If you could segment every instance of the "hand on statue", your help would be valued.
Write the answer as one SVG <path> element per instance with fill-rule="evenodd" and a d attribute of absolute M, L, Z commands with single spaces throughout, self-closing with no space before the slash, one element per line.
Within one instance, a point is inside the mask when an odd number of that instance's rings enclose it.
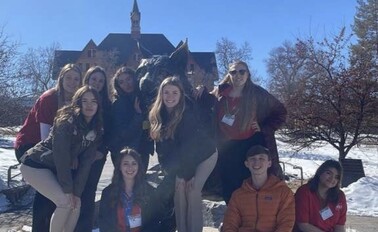
<path fill-rule="evenodd" d="M 199 85 L 201 86 L 197 86 L 194 90 L 193 88 L 193 95 L 195 99 L 197 99 L 201 97 L 205 89 L 206 88 L 202 85 Z"/>

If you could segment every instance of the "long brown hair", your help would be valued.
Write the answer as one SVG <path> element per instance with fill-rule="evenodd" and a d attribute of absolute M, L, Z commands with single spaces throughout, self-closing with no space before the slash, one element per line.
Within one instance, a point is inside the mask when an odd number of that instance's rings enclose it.
<path fill-rule="evenodd" d="M 114 166 L 114 170 L 112 179 L 112 183 L 113 190 L 111 193 L 111 199 L 110 203 L 112 208 L 116 207 L 121 198 L 122 193 L 125 188 L 125 184 L 121 170 L 122 160 L 127 156 L 131 156 L 137 162 L 138 166 L 138 170 L 135 178 L 133 190 L 133 195 L 135 202 L 139 203 L 143 202 L 146 196 L 145 187 L 145 173 L 144 166 L 142 163 L 141 155 L 133 149 L 126 147 L 122 149 L 116 161 Z"/>
<path fill-rule="evenodd" d="M 256 101 L 255 96 L 253 92 L 253 88 L 254 84 L 251 79 L 251 74 L 247 64 L 243 61 L 238 60 L 229 64 L 229 69 L 234 66 L 239 65 L 243 65 L 247 71 L 248 75 L 248 77 L 242 91 L 241 99 L 240 100 L 237 107 L 239 109 L 238 112 L 240 116 L 241 121 L 239 130 L 243 131 L 248 130 L 250 126 L 251 118 L 255 118 L 256 116 Z M 225 84 L 231 85 L 232 87 L 231 74 L 227 73 L 224 78 L 220 83 L 220 85 Z M 217 97 L 220 97 L 220 93 L 216 92 Z"/>
<path fill-rule="evenodd" d="M 150 134 L 151 138 L 156 141 L 161 141 L 169 138 L 174 140 L 175 131 L 182 118 L 183 113 L 185 108 L 185 102 L 184 89 L 182 84 L 180 80 L 177 76 L 171 76 L 164 79 L 159 88 L 157 96 L 155 101 L 153 104 L 151 109 L 149 113 L 149 120 L 151 125 Z M 180 99 L 178 104 L 174 107 L 172 112 L 170 113 L 167 112 L 163 102 L 163 88 L 168 85 L 172 85 L 178 87 L 180 94 Z M 163 113 L 168 113 L 168 120 L 163 126 Z"/>
<path fill-rule="evenodd" d="M 126 74 L 130 76 L 133 80 L 134 86 L 134 93 L 137 93 L 138 89 L 136 75 L 135 70 L 129 67 L 124 66 L 120 68 L 119 68 L 114 75 L 112 80 L 112 84 L 114 89 L 112 95 L 112 100 L 114 100 L 124 93 L 124 92 L 122 89 L 119 84 L 119 78 L 122 74 Z"/>
<path fill-rule="evenodd" d="M 72 118 L 78 120 L 83 120 L 83 116 L 81 111 L 82 107 L 82 98 L 85 93 L 90 92 L 94 95 L 98 105 L 97 111 L 89 124 L 96 130 L 96 134 L 101 134 L 103 126 L 102 123 L 102 108 L 99 93 L 93 88 L 89 86 L 83 86 L 76 91 L 72 99 L 71 104 L 65 106 L 58 111 L 56 116 L 54 120 L 54 125 L 58 125 L 63 122 Z"/>
<path fill-rule="evenodd" d="M 84 78 L 83 79 L 83 85 L 89 85 L 89 81 L 92 75 L 93 74 L 98 72 L 102 74 L 104 76 L 105 80 L 104 87 L 99 92 L 99 93 L 105 103 L 105 101 L 111 101 L 109 100 L 108 87 L 108 81 L 107 76 L 105 71 L 102 67 L 98 66 L 92 66 L 94 67 L 90 67 L 85 74 Z"/>
<path fill-rule="evenodd" d="M 65 100 L 63 84 L 63 80 L 65 76 L 65 75 L 68 71 L 72 70 L 78 73 L 80 77 L 80 84 L 82 80 L 82 75 L 80 67 L 75 64 L 71 63 L 69 63 L 62 67 L 57 79 L 57 83 L 55 87 L 55 88 L 58 93 L 58 104 L 59 108 L 65 105 Z"/>
<path fill-rule="evenodd" d="M 337 171 L 340 177 L 336 186 L 327 190 L 327 197 L 326 202 L 338 203 L 339 197 L 339 192 L 340 190 L 343 173 L 343 169 L 339 161 L 333 160 L 327 160 L 322 164 L 320 165 L 315 174 L 308 182 L 311 192 L 316 192 L 318 189 L 319 184 L 321 175 L 330 168 L 335 168 Z"/>

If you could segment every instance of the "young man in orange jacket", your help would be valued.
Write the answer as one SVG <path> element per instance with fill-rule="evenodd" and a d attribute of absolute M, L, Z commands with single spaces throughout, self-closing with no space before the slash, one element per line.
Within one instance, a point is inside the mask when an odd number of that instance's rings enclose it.
<path fill-rule="evenodd" d="M 271 232 L 275 231 L 286 232 L 291 232 L 293 228 L 295 220 L 295 203 L 293 193 L 286 183 L 270 173 L 270 168 L 272 164 L 271 157 L 269 150 L 262 146 L 258 145 L 250 148 L 246 155 L 245 165 L 251 173 L 251 177 L 245 180 L 240 188 L 233 193 L 224 217 L 222 232 L 252 231 Z"/>

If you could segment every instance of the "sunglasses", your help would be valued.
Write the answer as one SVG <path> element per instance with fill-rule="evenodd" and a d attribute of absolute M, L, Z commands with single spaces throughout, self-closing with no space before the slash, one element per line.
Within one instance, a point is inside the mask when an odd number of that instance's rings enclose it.
<path fill-rule="evenodd" d="M 234 70 L 228 72 L 230 73 L 228 74 L 235 75 L 238 73 L 241 75 L 244 75 L 247 71 L 248 70 L 242 69 L 238 70 Z"/>

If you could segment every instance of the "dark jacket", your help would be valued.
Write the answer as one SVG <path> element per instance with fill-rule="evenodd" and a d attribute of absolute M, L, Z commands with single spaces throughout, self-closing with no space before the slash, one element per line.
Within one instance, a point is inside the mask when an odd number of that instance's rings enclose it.
<path fill-rule="evenodd" d="M 163 208 L 158 199 L 157 200 L 154 194 L 156 190 L 150 185 L 146 181 L 145 186 L 145 190 L 146 194 L 144 202 L 139 204 L 141 208 L 142 218 L 142 232 L 158 231 L 158 229 L 160 222 L 159 218 L 163 213 L 161 212 Z M 121 205 L 119 201 L 117 204 L 117 207 L 112 207 L 111 200 L 111 192 L 115 191 L 114 186 L 111 184 L 102 191 L 100 205 L 98 223 L 99 221 L 99 228 L 101 232 L 120 232 L 119 224 L 118 220 L 119 216 L 117 214 L 119 209 L 117 208 Z"/>
<path fill-rule="evenodd" d="M 278 162 L 278 154 L 275 136 L 275 131 L 281 127 L 286 121 L 287 111 L 284 105 L 276 98 L 263 88 L 261 86 L 253 84 L 252 86 L 255 100 L 257 105 L 256 106 L 256 110 L 257 122 L 264 136 L 264 140 L 267 148 L 271 151 L 272 159 L 272 163 L 273 169 L 275 174 L 280 175 L 282 174 Z M 218 87 L 218 98 L 210 94 L 206 94 L 203 97 L 204 101 L 211 107 L 215 105 L 214 113 L 218 112 L 217 111 L 217 106 L 216 102 L 221 100 L 224 96 L 224 91 L 231 87 L 229 84 L 223 84 Z M 223 139 L 220 135 L 218 140 Z M 219 130 L 215 129 L 218 133 L 219 134 Z"/>
<path fill-rule="evenodd" d="M 156 143 L 156 151 L 159 157 L 159 162 L 164 170 L 171 174 L 177 175 L 177 176 L 186 180 L 190 180 L 194 175 L 197 167 L 200 163 L 208 158 L 216 151 L 214 138 L 203 128 L 202 121 L 201 123 L 192 105 L 188 104 L 187 103 L 181 120 L 177 127 L 174 135 L 174 139 L 166 139 Z M 163 115 L 163 126 L 164 126 L 167 116 L 168 115 Z"/>
<path fill-rule="evenodd" d="M 94 159 L 94 155 L 98 144 L 101 142 L 102 134 L 96 134 L 95 130 L 90 129 L 86 124 L 82 118 L 76 118 L 72 117 L 67 120 L 57 125 L 55 123 L 47 139 L 40 142 L 26 152 L 23 158 L 23 163 L 26 165 L 38 168 L 47 168 L 56 171 L 58 181 L 65 193 L 72 193 L 77 196 L 80 197 L 86 183 L 90 169 Z M 78 167 L 75 171 L 71 169 L 72 165 L 75 160 L 78 161 Z"/>
<path fill-rule="evenodd" d="M 137 113 L 134 108 L 135 95 L 122 94 L 116 98 L 112 105 L 111 112 L 112 119 L 111 122 L 111 130 L 109 142 L 109 147 L 112 152 L 119 152 L 123 147 L 128 146 L 137 150 L 141 139 L 142 131 L 142 127 L 143 119 L 142 114 Z"/>

